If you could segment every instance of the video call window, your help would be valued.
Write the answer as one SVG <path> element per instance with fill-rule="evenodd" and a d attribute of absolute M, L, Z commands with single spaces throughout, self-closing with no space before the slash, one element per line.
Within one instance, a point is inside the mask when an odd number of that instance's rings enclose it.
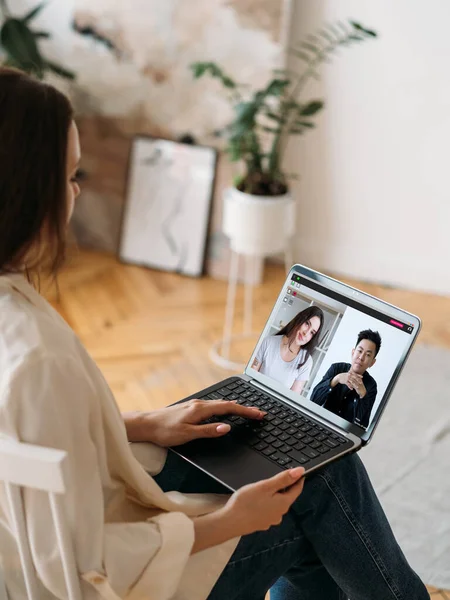
<path fill-rule="evenodd" d="M 282 384 L 303 398 L 317 404 L 359 427 L 367 428 L 381 401 L 408 342 L 407 334 L 412 332 L 411 327 L 392 320 L 386 322 L 348 305 L 345 298 L 335 294 L 333 298 L 301 283 L 299 277 L 294 276 L 287 288 L 281 305 L 270 326 L 268 334 L 259 342 L 251 367 L 261 373 Z"/>

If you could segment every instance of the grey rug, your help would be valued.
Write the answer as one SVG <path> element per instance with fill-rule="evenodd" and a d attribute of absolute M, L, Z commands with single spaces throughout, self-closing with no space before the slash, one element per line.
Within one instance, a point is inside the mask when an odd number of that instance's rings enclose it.
<path fill-rule="evenodd" d="M 398 382 L 371 443 L 359 454 L 366 466 L 397 538 L 410 563 L 426 584 L 450 590 L 450 350 L 421 345 L 413 351 Z"/>

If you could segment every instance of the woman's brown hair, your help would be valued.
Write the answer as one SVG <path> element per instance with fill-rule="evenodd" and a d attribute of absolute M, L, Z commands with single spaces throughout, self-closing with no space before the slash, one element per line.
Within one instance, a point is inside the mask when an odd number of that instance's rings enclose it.
<path fill-rule="evenodd" d="M 25 273 L 30 281 L 30 273 L 37 274 L 48 272 L 55 278 L 66 257 L 67 207 L 67 180 L 66 167 L 68 134 L 73 115 L 73 109 L 67 97 L 53 87 L 15 69 L 0 67 L 0 274 L 15 272 Z"/>

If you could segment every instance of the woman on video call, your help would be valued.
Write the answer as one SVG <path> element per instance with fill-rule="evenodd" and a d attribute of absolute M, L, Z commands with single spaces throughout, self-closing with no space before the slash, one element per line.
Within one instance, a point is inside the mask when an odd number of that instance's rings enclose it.
<path fill-rule="evenodd" d="M 254 369 L 285 385 L 295 392 L 301 393 L 310 375 L 313 364 L 312 354 L 318 342 L 324 319 L 323 311 L 318 306 L 310 306 L 299 313 L 284 327 L 276 335 L 268 336 L 263 340 L 252 365 Z"/>

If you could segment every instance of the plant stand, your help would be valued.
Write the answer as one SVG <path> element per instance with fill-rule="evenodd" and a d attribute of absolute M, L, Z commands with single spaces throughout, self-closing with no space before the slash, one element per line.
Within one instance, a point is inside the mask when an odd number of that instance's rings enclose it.
<path fill-rule="evenodd" d="M 255 258 L 265 258 L 268 256 L 261 256 L 239 255 L 238 253 L 231 250 L 231 256 L 225 315 L 225 319 L 222 338 L 213 344 L 208 355 L 213 363 L 225 369 L 240 371 L 244 370 L 246 363 L 240 363 L 230 358 L 230 347 L 232 341 L 257 336 L 261 333 L 252 330 L 253 299 L 253 284 L 249 282 L 253 281 L 253 263 Z M 232 335 L 234 319 L 236 299 L 236 293 L 238 281 L 238 266 L 240 256 L 245 259 L 245 279 L 244 312 L 243 329 L 241 334 Z M 293 263 L 292 250 L 289 243 L 284 252 L 284 256 L 286 273 L 288 273 Z"/>
<path fill-rule="evenodd" d="M 286 272 L 290 270 L 293 263 L 292 240 L 295 228 L 295 219 L 294 200 L 289 196 L 270 198 L 253 197 L 233 189 L 225 191 L 223 223 L 224 233 L 230 238 L 231 254 L 224 325 L 222 339 L 214 343 L 210 350 L 209 357 L 215 364 L 225 369 L 241 371 L 245 368 L 245 364 L 231 359 L 230 354 L 230 342 L 260 335 L 252 330 L 253 298 L 253 287 L 255 264 L 255 259 L 263 259 L 276 253 L 283 252 Z M 245 259 L 244 317 L 242 333 L 233 335 L 239 260 L 241 256 Z"/>

